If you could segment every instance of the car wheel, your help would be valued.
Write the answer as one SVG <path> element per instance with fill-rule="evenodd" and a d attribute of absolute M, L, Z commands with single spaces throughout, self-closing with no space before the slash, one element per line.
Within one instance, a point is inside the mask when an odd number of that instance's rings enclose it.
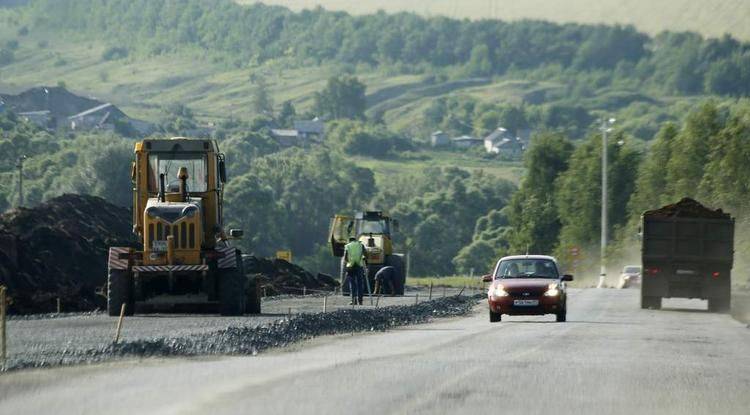
<path fill-rule="evenodd" d="M 566 322 L 566 313 L 567 313 L 566 309 L 564 309 L 560 312 L 556 313 L 556 322 Z"/>
<path fill-rule="evenodd" d="M 491 310 L 489 312 L 489 319 L 491 323 L 500 322 L 501 320 L 501 315 L 500 313 L 496 313 Z"/>

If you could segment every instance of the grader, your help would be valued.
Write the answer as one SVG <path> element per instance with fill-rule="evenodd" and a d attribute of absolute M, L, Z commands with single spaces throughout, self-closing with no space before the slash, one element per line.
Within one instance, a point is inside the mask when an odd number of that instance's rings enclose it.
<path fill-rule="evenodd" d="M 226 178 L 225 158 L 215 141 L 177 137 L 170 139 L 147 139 L 135 144 L 135 159 L 132 165 L 131 178 L 133 185 L 133 230 L 139 241 L 139 247 L 110 247 L 108 262 L 108 315 L 119 315 L 124 304 L 126 314 L 131 316 L 137 308 L 144 311 L 158 310 L 185 312 L 217 311 L 223 315 L 240 315 L 246 313 L 261 313 L 257 286 L 244 275 L 240 250 L 232 246 L 230 240 L 240 238 L 243 232 L 233 228 L 227 236 L 223 228 L 223 189 Z"/>
<path fill-rule="evenodd" d="M 343 295 L 348 295 L 349 288 L 346 279 L 344 252 L 344 248 L 351 236 L 357 239 L 365 246 L 365 254 L 367 265 L 367 286 L 374 290 L 375 284 L 374 277 L 378 270 L 386 266 L 393 266 L 395 270 L 395 281 L 393 281 L 393 291 L 389 294 L 403 295 L 406 281 L 404 256 L 394 252 L 393 245 L 392 232 L 397 231 L 398 221 L 388 216 L 381 211 L 357 211 L 354 216 L 336 215 L 331 220 L 329 235 L 329 243 L 334 257 L 341 257 L 340 274 Z"/>

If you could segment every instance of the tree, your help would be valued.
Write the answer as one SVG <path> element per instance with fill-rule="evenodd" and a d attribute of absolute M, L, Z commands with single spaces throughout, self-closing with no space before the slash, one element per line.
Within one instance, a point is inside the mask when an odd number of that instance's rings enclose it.
<path fill-rule="evenodd" d="M 511 229 L 507 237 L 510 252 L 515 253 L 531 252 L 536 253 L 548 253 L 553 251 L 557 243 L 562 225 L 559 218 L 557 206 L 554 197 L 556 180 L 568 167 L 569 158 L 573 152 L 573 146 L 564 136 L 557 134 L 544 134 L 533 137 L 531 146 L 525 155 L 524 163 L 528 171 L 522 182 L 521 189 L 512 196 L 509 206 L 504 211 Z"/>
<path fill-rule="evenodd" d="M 291 127 L 293 123 L 296 116 L 296 109 L 291 101 L 288 100 L 283 102 L 281 110 L 278 116 L 278 121 L 282 126 L 287 127 Z"/>
<path fill-rule="evenodd" d="M 355 77 L 347 76 L 333 77 L 329 79 L 325 88 L 321 91 L 314 94 L 314 110 L 318 116 L 322 116 L 331 119 L 349 118 L 352 119 L 365 119 L 364 113 L 366 106 L 365 91 L 367 87 Z"/>
<path fill-rule="evenodd" d="M 266 79 L 262 76 L 255 77 L 254 86 L 251 93 L 251 101 L 252 109 L 256 114 L 269 115 L 269 116 L 273 114 L 273 100 L 269 93 L 268 85 Z"/>

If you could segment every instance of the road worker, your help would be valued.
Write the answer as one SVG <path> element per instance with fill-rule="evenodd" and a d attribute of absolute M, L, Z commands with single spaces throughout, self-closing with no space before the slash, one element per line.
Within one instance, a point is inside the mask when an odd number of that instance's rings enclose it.
<path fill-rule="evenodd" d="M 362 305 L 363 301 L 364 270 L 366 265 L 365 248 L 363 244 L 355 238 L 351 237 L 349 242 L 345 247 L 345 251 L 344 255 L 346 266 L 346 272 L 350 287 L 350 291 L 352 300 L 350 305 Z"/>

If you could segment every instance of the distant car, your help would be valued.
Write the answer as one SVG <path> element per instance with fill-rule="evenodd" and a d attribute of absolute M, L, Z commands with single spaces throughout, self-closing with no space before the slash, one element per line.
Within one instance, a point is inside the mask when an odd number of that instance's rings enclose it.
<path fill-rule="evenodd" d="M 627 288 L 631 286 L 640 286 L 641 282 L 641 266 L 633 265 L 629 265 L 624 267 L 620 276 L 618 287 L 623 288 Z"/>
<path fill-rule="evenodd" d="M 500 322 L 502 314 L 511 315 L 536 315 L 555 314 L 557 323 L 566 321 L 567 304 L 566 281 L 573 281 L 573 275 L 561 275 L 556 259 L 550 256 L 532 255 L 503 257 L 498 262 L 492 274 L 483 276 L 485 282 L 492 282 L 488 292 L 489 314 L 490 322 Z"/>

